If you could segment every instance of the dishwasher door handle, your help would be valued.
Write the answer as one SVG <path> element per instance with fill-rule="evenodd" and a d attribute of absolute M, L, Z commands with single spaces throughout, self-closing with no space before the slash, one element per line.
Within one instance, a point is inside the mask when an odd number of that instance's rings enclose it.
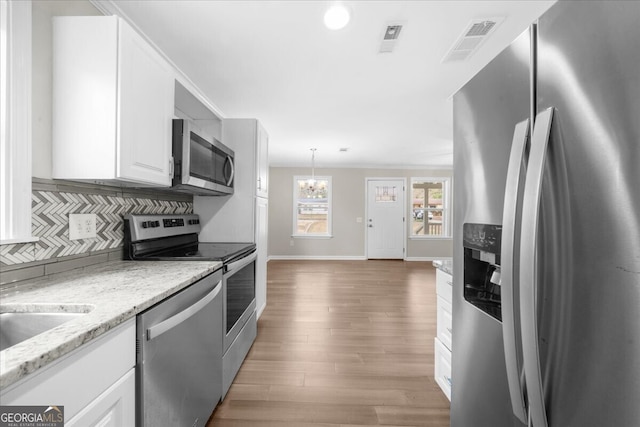
<path fill-rule="evenodd" d="M 211 302 L 219 293 L 222 288 L 222 281 L 219 281 L 214 289 L 200 300 L 182 311 L 163 321 L 151 327 L 146 330 L 147 341 L 150 341 L 182 323 L 194 315 Z"/>

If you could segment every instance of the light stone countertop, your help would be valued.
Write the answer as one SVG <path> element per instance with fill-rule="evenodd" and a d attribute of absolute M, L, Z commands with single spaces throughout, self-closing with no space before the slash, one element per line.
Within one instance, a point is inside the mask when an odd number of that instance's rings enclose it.
<path fill-rule="evenodd" d="M 18 288 L 4 290 L 0 296 L 0 312 L 84 312 L 91 310 L 85 315 L 70 321 L 0 352 L 0 388 L 4 388 L 108 331 L 201 278 L 221 268 L 223 263 L 216 261 L 115 261 L 34 280 L 23 284 Z"/>
<path fill-rule="evenodd" d="M 434 260 L 433 263 L 434 267 L 435 267 L 448 274 L 453 275 L 453 260 L 449 259 L 445 259 L 443 260 Z"/>

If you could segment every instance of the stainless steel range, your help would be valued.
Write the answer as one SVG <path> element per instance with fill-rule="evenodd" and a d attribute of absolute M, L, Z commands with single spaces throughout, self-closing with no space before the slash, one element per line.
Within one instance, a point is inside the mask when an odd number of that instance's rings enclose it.
<path fill-rule="evenodd" d="M 223 262 L 221 290 L 222 308 L 217 317 L 221 325 L 212 324 L 208 330 L 214 335 L 220 337 L 217 344 L 220 349 L 221 360 L 211 360 L 212 365 L 218 365 L 221 380 L 212 388 L 217 388 L 219 392 L 213 403 L 215 408 L 218 398 L 224 398 L 255 338 L 257 333 L 255 293 L 255 263 L 257 255 L 255 243 L 199 242 L 200 222 L 197 214 L 184 215 L 125 215 L 124 259 L 143 261 L 204 261 L 217 260 Z M 150 384 L 155 384 L 155 379 L 141 379 L 138 394 L 141 405 L 152 404 L 144 401 L 145 387 Z M 139 370 L 143 376 L 144 357 L 145 329 L 139 329 L 142 346 L 142 355 L 138 361 Z M 199 367 L 189 366 L 183 363 L 178 365 L 175 369 L 197 371 Z M 144 312 L 139 318 L 139 324 L 144 317 Z M 168 341 L 167 346 L 173 345 Z"/>

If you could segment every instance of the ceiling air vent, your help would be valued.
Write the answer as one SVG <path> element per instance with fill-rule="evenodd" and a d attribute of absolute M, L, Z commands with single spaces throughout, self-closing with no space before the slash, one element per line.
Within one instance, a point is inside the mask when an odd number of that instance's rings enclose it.
<path fill-rule="evenodd" d="M 399 36 L 403 26 L 399 24 L 394 24 L 392 25 L 388 25 L 384 33 L 383 40 L 380 46 L 379 52 L 382 53 L 392 52 L 395 46 L 395 44 Z"/>
<path fill-rule="evenodd" d="M 456 41 L 446 55 L 442 62 L 457 61 L 465 60 L 471 56 L 495 29 L 502 20 L 502 18 L 490 18 L 492 19 L 473 20 L 466 28 L 460 37 Z"/>

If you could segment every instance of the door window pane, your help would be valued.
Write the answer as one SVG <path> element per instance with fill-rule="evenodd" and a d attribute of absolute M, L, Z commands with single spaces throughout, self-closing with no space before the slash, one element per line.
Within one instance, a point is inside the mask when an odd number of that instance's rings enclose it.
<path fill-rule="evenodd" d="M 393 186 L 376 186 L 375 195 L 375 199 L 376 203 L 380 203 L 395 202 L 397 201 L 397 187 Z"/>

